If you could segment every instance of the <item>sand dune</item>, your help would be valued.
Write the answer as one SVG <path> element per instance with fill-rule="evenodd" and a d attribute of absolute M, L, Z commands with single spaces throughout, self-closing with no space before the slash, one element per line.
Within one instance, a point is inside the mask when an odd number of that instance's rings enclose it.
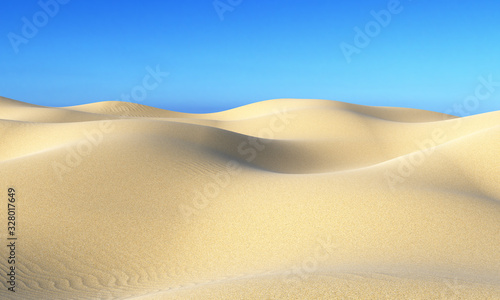
<path fill-rule="evenodd" d="M 0 211 L 5 224 L 0 234 L 7 245 L 8 188 L 14 188 L 16 195 L 16 293 L 8 291 L 9 252 L 6 246 L 0 253 L 2 277 L 0 299 L 495 299 L 500 297 L 500 111 L 463 118 L 414 109 L 363 106 L 324 100 L 283 99 L 266 101 L 212 114 L 186 114 L 125 102 L 103 102 L 60 108 L 44 107 L 0 97 L 0 182 L 4 199 Z"/>

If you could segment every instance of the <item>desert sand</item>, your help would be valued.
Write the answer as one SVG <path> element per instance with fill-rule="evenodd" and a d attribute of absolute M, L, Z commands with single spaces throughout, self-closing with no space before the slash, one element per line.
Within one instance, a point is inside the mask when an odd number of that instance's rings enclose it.
<path fill-rule="evenodd" d="M 0 299 L 500 299 L 500 111 L 461 118 L 428 111 L 404 108 L 371 107 L 326 100 L 283 99 L 271 100 L 211 114 L 184 114 L 133 103 L 103 102 L 60 108 L 39 106 L 0 97 L 0 210 L 2 246 L 0 252 Z M 16 218 L 15 233 L 15 292 L 9 291 L 9 234 L 7 228 L 9 188 L 15 189 Z"/>

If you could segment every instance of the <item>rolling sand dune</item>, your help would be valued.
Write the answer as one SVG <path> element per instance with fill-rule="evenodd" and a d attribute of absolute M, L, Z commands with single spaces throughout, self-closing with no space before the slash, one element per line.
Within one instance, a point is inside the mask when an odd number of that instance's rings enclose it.
<path fill-rule="evenodd" d="M 15 188 L 16 206 L 15 293 L 9 291 L 9 248 L 3 245 L 0 255 L 1 281 L 0 299 L 13 299 L 500 299 L 500 112 L 458 118 L 433 112 L 402 108 L 369 107 L 331 101 L 284 99 L 266 101 L 212 114 L 183 114 L 132 103 L 104 102 L 61 108 L 43 107 L 0 97 L 0 168 L 2 239 L 7 246 L 8 188 Z"/>

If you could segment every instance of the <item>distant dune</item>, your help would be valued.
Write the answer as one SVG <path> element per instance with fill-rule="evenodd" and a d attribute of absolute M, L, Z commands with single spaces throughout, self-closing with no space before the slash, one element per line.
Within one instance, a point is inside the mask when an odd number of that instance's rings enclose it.
<path fill-rule="evenodd" d="M 0 97 L 0 167 L 2 239 L 7 246 L 15 236 L 15 264 L 9 261 L 9 246 L 0 251 L 1 299 L 500 299 L 500 111 L 463 118 L 415 109 L 363 106 L 324 100 L 282 99 L 265 101 L 213 114 L 186 114 L 126 102 L 103 102 L 60 108 L 44 107 Z M 15 191 L 15 235 L 9 234 L 8 219 L 9 187 Z M 16 275 L 8 275 L 14 267 Z"/>

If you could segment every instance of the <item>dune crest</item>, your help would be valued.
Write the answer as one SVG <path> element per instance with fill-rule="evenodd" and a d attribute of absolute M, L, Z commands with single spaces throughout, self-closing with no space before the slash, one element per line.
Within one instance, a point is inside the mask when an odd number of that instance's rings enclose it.
<path fill-rule="evenodd" d="M 16 293 L 9 292 L 7 279 L 2 281 L 0 298 L 5 299 L 238 299 L 242 298 L 359 299 L 461 299 L 500 299 L 500 150 L 500 111 L 463 118 L 416 109 L 363 106 L 334 101 L 307 99 L 281 99 L 265 101 L 211 114 L 188 114 L 164 110 L 139 104 L 112 101 L 65 107 L 44 107 L 0 97 L 0 177 L 4 201 L 0 213 L 7 223 L 7 190 L 12 187 L 16 194 L 16 244 Z M 9 272 L 8 251 L 3 249 L 0 263 L 4 280 Z M 8 233 L 5 228 L 1 233 L 6 241 Z"/>

